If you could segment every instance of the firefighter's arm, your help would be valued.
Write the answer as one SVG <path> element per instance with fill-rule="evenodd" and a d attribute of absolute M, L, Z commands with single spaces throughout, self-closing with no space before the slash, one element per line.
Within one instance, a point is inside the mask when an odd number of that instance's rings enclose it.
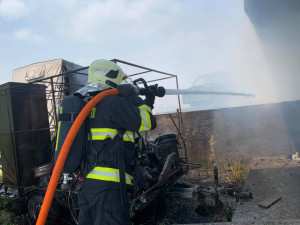
<path fill-rule="evenodd" d="M 123 129 L 132 131 L 137 132 L 153 130 L 156 126 L 156 121 L 153 115 L 152 116 L 152 111 L 150 107 L 146 105 L 144 101 L 136 95 L 128 98 L 123 97 L 119 97 L 113 107 L 112 112 L 112 116 L 111 118 L 112 122 L 118 125 Z"/>

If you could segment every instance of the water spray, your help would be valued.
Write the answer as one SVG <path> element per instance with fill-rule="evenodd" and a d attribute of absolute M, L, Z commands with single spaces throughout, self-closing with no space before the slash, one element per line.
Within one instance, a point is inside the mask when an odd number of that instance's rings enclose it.
<path fill-rule="evenodd" d="M 240 96 L 251 97 L 255 97 L 255 95 L 247 93 L 229 92 L 206 91 L 205 91 L 190 89 L 166 89 L 162 86 L 158 86 L 157 84 L 148 86 L 145 80 L 141 78 L 137 79 L 138 80 L 133 81 L 133 83 L 135 90 L 138 95 L 143 95 L 147 96 L 152 94 L 158 97 L 162 97 L 165 95 L 187 95 L 194 94 L 219 95 L 223 95 Z M 144 86 L 144 88 L 140 88 L 137 84 L 138 82 L 142 83 Z"/>
<path fill-rule="evenodd" d="M 177 95 L 194 94 L 200 94 L 217 95 L 225 95 L 242 96 L 251 97 L 255 97 L 255 95 L 247 93 L 230 92 L 226 92 L 208 91 L 204 91 L 188 89 L 165 89 L 165 94 L 168 95 Z"/>

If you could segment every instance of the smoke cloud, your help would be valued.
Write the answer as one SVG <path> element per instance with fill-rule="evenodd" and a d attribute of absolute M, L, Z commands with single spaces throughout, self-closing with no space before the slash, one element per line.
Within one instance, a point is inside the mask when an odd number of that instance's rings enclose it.
<path fill-rule="evenodd" d="M 300 83 L 299 68 L 300 70 L 299 57 L 300 48 L 299 39 L 300 29 L 299 25 L 300 19 L 300 15 L 297 10 L 291 11 L 268 11 L 271 15 L 267 18 L 263 18 L 259 21 L 251 21 L 249 16 L 244 12 L 244 3 L 235 12 L 235 17 L 238 22 L 233 23 L 235 25 L 223 33 L 219 33 L 222 45 L 211 46 L 209 55 L 205 58 L 192 59 L 192 61 L 198 60 L 198 64 L 195 68 L 196 73 L 185 76 L 179 76 L 180 84 L 181 88 L 192 88 L 205 91 L 223 91 L 247 93 L 255 94 L 255 98 L 231 96 L 233 97 L 210 95 L 205 96 L 197 95 L 183 95 L 181 98 L 183 111 L 222 108 L 261 104 L 295 100 L 300 99 L 300 93 L 298 85 Z M 177 107 L 175 98 L 168 97 L 164 105 L 159 107 L 158 111 L 162 111 L 168 109 L 167 105 L 173 107 L 172 111 Z M 193 82 L 198 78 L 198 82 L 193 87 Z M 207 63 L 208 67 L 197 67 Z M 205 36 L 211 36 L 208 32 Z M 220 21 L 220 27 L 223 23 Z"/>

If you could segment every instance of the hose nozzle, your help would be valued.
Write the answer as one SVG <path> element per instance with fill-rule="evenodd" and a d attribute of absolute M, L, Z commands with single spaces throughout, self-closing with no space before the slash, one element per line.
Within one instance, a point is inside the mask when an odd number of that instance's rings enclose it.
<path fill-rule="evenodd" d="M 134 81 L 133 80 L 134 89 L 135 87 L 135 92 L 139 95 L 145 95 L 145 96 L 149 95 L 153 95 L 153 94 L 158 97 L 162 97 L 164 96 L 166 92 L 164 87 L 160 86 L 158 86 L 158 84 L 148 86 L 146 82 L 143 78 L 140 78 Z M 145 88 L 141 88 L 137 86 L 137 83 L 139 82 L 143 83 L 144 87 Z"/>
<path fill-rule="evenodd" d="M 139 95 L 148 95 L 154 93 L 155 95 L 155 96 L 159 97 L 163 97 L 165 95 L 165 91 L 166 92 L 164 87 L 160 86 L 158 88 L 157 84 L 155 85 L 151 85 L 147 87 L 149 88 L 139 88 Z"/>

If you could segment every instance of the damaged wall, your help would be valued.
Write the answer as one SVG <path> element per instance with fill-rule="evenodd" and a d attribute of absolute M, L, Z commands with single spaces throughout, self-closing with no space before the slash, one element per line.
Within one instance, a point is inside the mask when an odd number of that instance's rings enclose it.
<path fill-rule="evenodd" d="M 235 155 L 240 154 L 247 158 L 271 156 L 288 156 L 300 150 L 300 101 L 286 102 L 253 106 L 240 107 L 228 109 L 188 112 L 182 113 L 183 128 L 181 124 L 182 135 L 184 135 L 187 149 L 188 160 L 190 161 L 210 164 L 212 159 L 229 159 Z M 147 140 L 154 140 L 157 136 L 171 133 L 178 133 L 169 115 L 165 115 L 157 115 L 157 128 L 147 134 Z M 178 114 L 170 114 L 178 127 Z"/>

